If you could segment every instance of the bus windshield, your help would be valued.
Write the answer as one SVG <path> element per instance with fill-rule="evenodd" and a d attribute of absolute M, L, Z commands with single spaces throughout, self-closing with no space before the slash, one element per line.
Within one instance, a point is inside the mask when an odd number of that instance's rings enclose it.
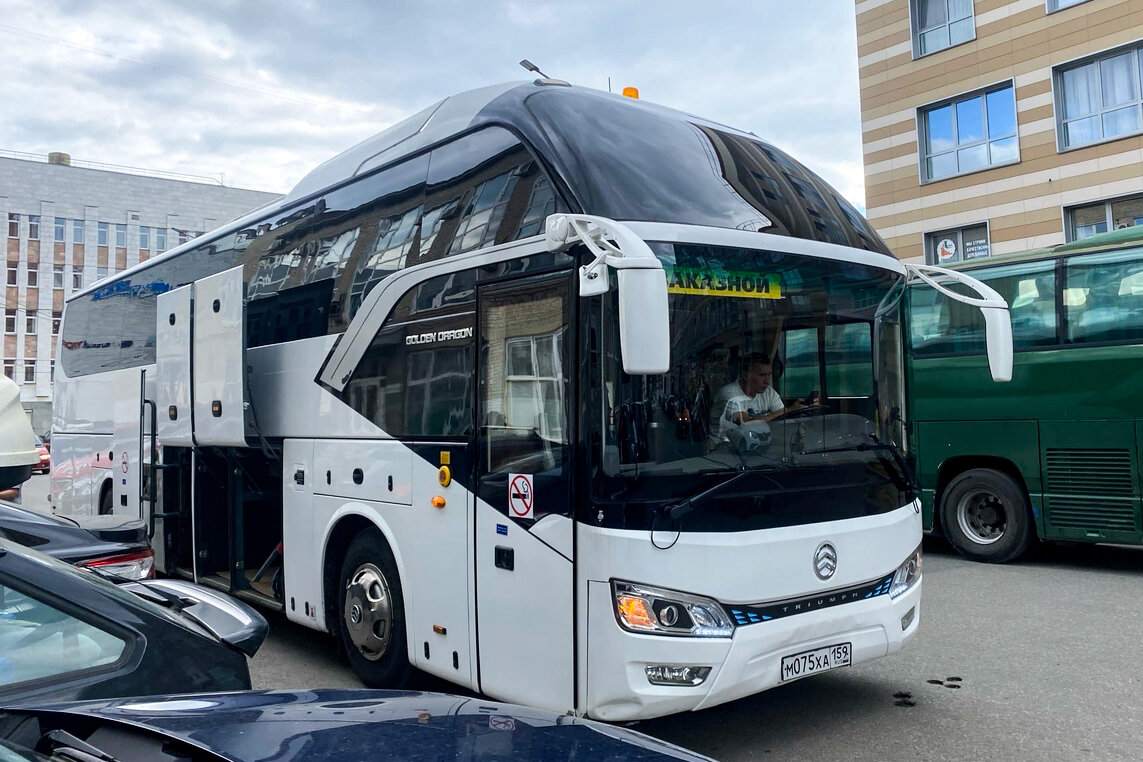
<path fill-rule="evenodd" d="M 604 304 L 599 389 L 600 450 L 594 502 L 603 515 L 624 526 L 650 521 L 663 506 L 700 493 L 711 497 L 685 521 L 687 529 L 711 531 L 779 526 L 874 514 L 898 508 L 912 499 L 909 475 L 892 447 L 903 448 L 899 299 L 901 276 L 889 270 L 857 263 L 771 251 L 689 244 L 651 244 L 667 273 L 672 343 L 670 372 L 661 376 L 626 376 L 620 368 L 615 294 Z"/>

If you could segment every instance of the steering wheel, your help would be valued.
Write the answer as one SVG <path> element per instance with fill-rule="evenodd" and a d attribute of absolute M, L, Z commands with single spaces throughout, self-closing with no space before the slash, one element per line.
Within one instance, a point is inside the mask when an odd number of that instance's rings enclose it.
<path fill-rule="evenodd" d="M 816 405 L 806 406 L 793 410 L 787 412 L 778 418 L 781 420 L 789 420 L 817 415 L 823 415 L 831 411 L 831 407 L 825 404 L 818 404 Z"/>

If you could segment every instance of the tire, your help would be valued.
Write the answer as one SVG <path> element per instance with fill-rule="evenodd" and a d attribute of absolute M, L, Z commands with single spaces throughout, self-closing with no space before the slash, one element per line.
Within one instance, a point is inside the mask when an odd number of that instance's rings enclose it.
<path fill-rule="evenodd" d="M 972 560 L 990 563 L 1005 563 L 1017 558 L 1027 550 L 1033 538 L 1033 531 L 1029 501 L 1022 486 L 1009 476 L 996 470 L 981 468 L 967 471 L 953 478 L 942 495 L 940 512 L 945 536 L 961 555 Z"/>
<path fill-rule="evenodd" d="M 99 515 L 111 515 L 113 512 L 113 491 L 110 485 L 107 485 L 101 490 L 99 504 Z"/>
<path fill-rule="evenodd" d="M 388 545 L 378 530 L 368 529 L 359 533 L 350 544 L 342 563 L 338 588 L 338 630 L 342 646 L 352 667 L 364 684 L 372 688 L 400 688 L 405 686 L 413 672 L 408 657 L 405 615 L 400 581 L 395 562 Z"/>

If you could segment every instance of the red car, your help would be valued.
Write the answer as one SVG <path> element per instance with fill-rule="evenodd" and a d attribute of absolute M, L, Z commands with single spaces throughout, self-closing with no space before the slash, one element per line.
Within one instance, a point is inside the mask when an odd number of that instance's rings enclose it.
<path fill-rule="evenodd" d="M 33 466 L 33 473 L 41 473 L 45 474 L 49 473 L 51 464 L 50 453 L 48 448 L 40 437 L 36 435 L 36 446 L 39 456 L 39 463 Z"/>

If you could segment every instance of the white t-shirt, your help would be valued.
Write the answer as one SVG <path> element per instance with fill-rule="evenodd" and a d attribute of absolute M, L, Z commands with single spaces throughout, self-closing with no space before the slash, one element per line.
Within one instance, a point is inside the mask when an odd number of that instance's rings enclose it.
<path fill-rule="evenodd" d="M 735 381 L 723 387 L 715 399 L 716 405 L 722 404 L 722 413 L 719 419 L 718 437 L 720 441 L 726 437 L 729 429 L 738 425 L 733 419 L 739 413 L 751 411 L 754 415 L 771 413 L 776 412 L 784 408 L 784 403 L 773 387 L 768 387 L 752 397 L 747 395 L 742 389 L 739 382 Z"/>

